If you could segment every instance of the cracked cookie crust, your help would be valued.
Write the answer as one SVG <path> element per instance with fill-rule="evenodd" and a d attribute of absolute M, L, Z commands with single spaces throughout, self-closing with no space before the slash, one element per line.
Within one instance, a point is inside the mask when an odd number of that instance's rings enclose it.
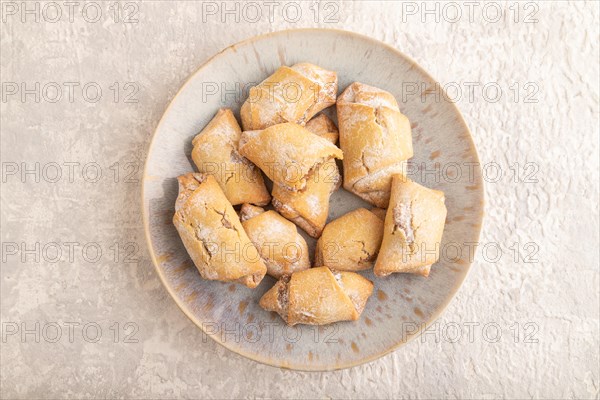
<path fill-rule="evenodd" d="M 176 201 L 173 222 L 189 255 L 204 279 L 240 283 L 251 288 L 256 287 L 267 272 L 267 268 L 243 228 L 236 213 L 215 179 L 212 175 L 196 173 L 189 173 L 178 177 L 179 187 L 179 194 Z"/>
<path fill-rule="evenodd" d="M 377 256 L 382 241 L 384 222 L 370 211 L 363 208 L 359 208 L 344 215 L 326 225 L 321 237 L 317 243 L 315 261 L 317 265 L 323 265 L 341 271 L 358 271 L 372 268 Z"/>

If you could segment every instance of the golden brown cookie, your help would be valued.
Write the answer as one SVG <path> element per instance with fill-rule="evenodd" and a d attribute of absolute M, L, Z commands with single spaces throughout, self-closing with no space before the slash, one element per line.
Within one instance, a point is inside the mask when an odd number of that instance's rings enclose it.
<path fill-rule="evenodd" d="M 196 173 L 189 173 L 179 177 L 179 194 L 176 201 L 173 222 L 189 255 L 204 279 L 240 283 L 252 288 L 258 285 L 266 273 L 267 269 L 257 250 L 246 234 L 231 204 L 226 197 L 216 180 L 212 175 Z"/>
<path fill-rule="evenodd" d="M 365 305 L 373 290 L 373 283 L 360 275 L 352 272 L 332 272 L 328 267 L 318 267 L 294 273 L 290 276 L 285 274 L 260 300 L 260 306 L 266 310 L 277 312 L 288 325 L 302 324 L 317 325 L 323 325 L 339 321 L 357 320 L 364 309 Z"/>
<path fill-rule="evenodd" d="M 357 271 L 372 268 L 380 248 L 383 234 L 383 221 L 370 211 L 363 208 L 359 208 L 348 213 L 327 224 L 316 246 L 315 264 L 323 265 L 335 270 L 346 271 Z"/>
<path fill-rule="evenodd" d="M 340 149 L 325 139 L 315 135 L 300 125 L 289 123 L 285 123 L 272 126 L 261 131 L 243 131 L 239 147 L 240 153 L 258 166 L 273 182 L 293 191 L 300 191 L 305 189 L 309 179 L 322 164 L 334 158 L 343 159 L 343 154 Z"/>
<path fill-rule="evenodd" d="M 240 113 L 244 130 L 260 130 L 276 124 L 290 122 L 303 125 L 307 122 L 317 113 L 325 108 L 335 104 L 337 92 L 337 74 L 312 64 L 306 63 L 299 63 L 291 67 L 283 66 L 258 85 L 250 89 L 249 96 L 242 106 Z"/>
<path fill-rule="evenodd" d="M 409 119 L 400 112 L 395 98 L 388 92 L 355 81 L 343 91 L 337 101 L 337 111 L 340 136 L 340 146 L 344 154 L 344 188 L 378 207 L 384 208 L 388 206 L 392 174 L 406 174 L 406 161 L 413 156 L 411 129 Z"/>
<path fill-rule="evenodd" d="M 334 160 L 329 160 L 318 167 L 317 171 L 308 179 L 305 190 L 295 192 L 277 184 L 273 184 L 272 199 L 272 204 L 279 213 L 296 224 L 312 237 L 317 238 L 319 237 L 326 223 L 329 211 L 329 200 L 332 193 L 340 187 L 341 179 L 338 168 Z"/>
<path fill-rule="evenodd" d="M 275 278 L 279 278 L 283 275 L 310 268 L 309 252 L 307 244 L 303 237 L 299 234 L 295 225 L 280 215 L 275 211 L 257 212 L 256 207 L 244 205 L 242 209 L 242 226 L 258 250 L 267 268 L 267 273 Z"/>
<path fill-rule="evenodd" d="M 224 192 L 228 200 L 234 205 L 249 203 L 260 205 L 265 205 L 269 203 L 270 197 L 259 169 L 247 159 L 241 156 L 238 151 L 239 142 L 242 132 L 231 110 L 227 109 L 220 109 L 215 116 L 209 123 L 193 140 L 192 158 L 198 170 L 202 173 L 206 173 L 214 176 Z"/>
<path fill-rule="evenodd" d="M 431 265 L 438 260 L 447 212 L 444 202 L 444 192 L 427 188 L 416 183 L 401 175 L 395 175 L 392 182 L 390 203 L 385 217 L 383 241 L 374 269 L 375 276 L 385 276 L 396 272 L 411 273 L 428 276 Z"/>
<path fill-rule="evenodd" d="M 272 193 L 274 206 L 279 213 L 299 226 L 311 236 L 318 239 L 325 225 L 329 211 L 329 200 L 332 193 L 341 186 L 341 176 L 334 160 L 329 160 L 321 165 L 310 177 L 304 190 L 300 191 L 292 191 L 281 185 L 274 184 Z M 316 135 L 326 139 L 334 144 L 337 142 L 338 134 L 337 128 L 331 119 L 321 113 L 306 124 L 306 129 Z"/>

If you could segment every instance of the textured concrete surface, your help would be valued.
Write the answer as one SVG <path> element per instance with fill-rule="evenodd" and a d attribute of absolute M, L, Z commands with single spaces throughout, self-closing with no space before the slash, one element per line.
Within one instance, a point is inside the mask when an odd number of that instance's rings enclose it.
<path fill-rule="evenodd" d="M 323 397 L 382 398 L 599 398 L 599 282 L 598 3 L 442 3 L 400 2 L 320 3 L 317 15 L 311 2 L 300 2 L 301 17 L 295 23 L 297 7 L 285 2 L 259 3 L 251 9 L 236 2 L 167 1 L 76 4 L 27 2 L 29 13 L 23 13 L 24 2 L 2 2 L 1 40 L 2 227 L 0 391 L 2 398 L 159 398 Z M 478 256 L 467 281 L 436 326 L 398 351 L 365 366 L 329 373 L 302 373 L 263 366 L 228 351 L 207 338 L 182 314 L 161 285 L 147 254 L 140 214 L 140 183 L 145 153 L 153 131 L 166 106 L 189 74 L 220 49 L 249 37 L 274 30 L 315 26 L 352 30 L 382 40 L 413 57 L 454 95 L 472 132 L 487 173 L 487 215 Z M 224 13 L 224 7 L 235 10 L 236 3 L 241 15 Z"/>

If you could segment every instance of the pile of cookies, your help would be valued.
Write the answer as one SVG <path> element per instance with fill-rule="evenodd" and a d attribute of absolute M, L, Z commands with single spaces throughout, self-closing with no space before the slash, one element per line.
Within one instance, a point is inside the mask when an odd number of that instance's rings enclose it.
<path fill-rule="evenodd" d="M 383 90 L 357 82 L 348 86 L 338 98 L 337 73 L 308 63 L 300 63 L 290 67 L 284 66 L 251 90 L 241 109 L 242 128 L 230 109 L 221 109 L 205 128 L 193 139 L 192 159 L 198 170 L 179 177 L 179 190 L 173 221 L 187 251 L 204 279 L 240 283 L 254 289 L 267 273 L 279 281 L 261 297 L 260 304 L 264 309 L 277 312 L 290 326 L 299 323 L 318 325 L 359 318 L 373 289 L 373 283 L 356 272 L 372 268 L 375 275 L 379 277 L 398 272 L 428 276 L 432 264 L 437 261 L 446 215 L 444 193 L 421 186 L 406 177 L 406 163 L 413 155 L 411 128 L 408 118 L 401 113 L 393 95 Z M 370 210 L 359 208 L 327 223 L 330 196 L 343 183 L 343 188 L 375 206 Z M 318 240 L 312 268 L 307 244 L 297 227 Z M 334 122 L 321 111 L 335 104 L 340 132 Z M 264 175 L 273 183 L 271 193 L 267 190 Z M 343 174 L 339 171 L 336 159 L 342 160 Z M 270 202 L 274 209 L 264 210 Z"/>

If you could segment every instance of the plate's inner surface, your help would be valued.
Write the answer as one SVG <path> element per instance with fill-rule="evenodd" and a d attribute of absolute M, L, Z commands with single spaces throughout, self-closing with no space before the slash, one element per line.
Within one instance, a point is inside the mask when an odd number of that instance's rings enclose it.
<path fill-rule="evenodd" d="M 255 360 L 279 366 L 309 370 L 334 369 L 358 364 L 381 356 L 409 339 L 440 313 L 460 286 L 471 263 L 472 244 L 478 240 L 483 208 L 483 190 L 477 156 L 468 130 L 454 105 L 445 99 L 433 80 L 417 66 L 397 52 L 371 39 L 340 31 L 303 30 L 275 33 L 233 46 L 210 61 L 191 78 L 168 108 L 155 134 L 148 157 L 144 179 L 144 210 L 151 250 L 159 272 L 170 293 L 187 315 L 209 335 L 230 349 Z M 256 289 L 202 279 L 190 259 L 172 223 L 177 187 L 177 176 L 194 170 L 190 160 L 191 140 L 208 122 L 220 107 L 231 107 L 238 117 L 250 83 L 260 82 L 281 65 L 291 65 L 298 62 L 310 62 L 338 72 L 340 93 L 350 83 L 358 81 L 387 90 L 396 96 L 401 110 L 411 121 L 415 154 L 408 167 L 411 179 L 445 193 L 448 212 L 439 261 L 434 265 L 428 278 L 399 273 L 385 278 L 375 278 L 371 272 L 361 273 L 375 283 L 375 289 L 359 321 L 338 323 L 323 327 L 301 326 L 287 327 L 277 315 L 262 310 L 257 302 L 275 281 L 267 276 Z M 329 220 L 335 218 L 366 203 L 340 188 L 331 198 Z"/>

